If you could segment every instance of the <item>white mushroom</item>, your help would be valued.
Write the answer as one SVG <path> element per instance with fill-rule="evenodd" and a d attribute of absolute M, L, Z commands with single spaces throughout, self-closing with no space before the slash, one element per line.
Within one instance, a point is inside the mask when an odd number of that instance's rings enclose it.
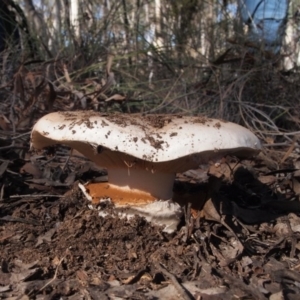
<path fill-rule="evenodd" d="M 31 136 L 31 143 L 33 147 L 39 149 L 52 145 L 60 143 L 67 145 L 77 150 L 100 166 L 107 168 L 109 184 L 97 185 L 97 189 L 105 196 L 111 197 L 115 204 L 121 206 L 130 206 L 134 205 L 138 207 L 151 203 L 156 200 L 168 200 L 172 198 L 172 190 L 176 172 L 181 172 L 198 167 L 200 164 L 215 160 L 229 154 L 241 157 L 249 157 L 260 151 L 261 145 L 257 137 L 246 128 L 233 123 L 201 117 L 133 114 L 102 114 L 91 111 L 75 111 L 73 112 L 55 112 L 42 117 L 34 126 Z M 108 195 L 111 190 L 114 196 Z M 123 194 L 127 192 L 127 197 Z"/>

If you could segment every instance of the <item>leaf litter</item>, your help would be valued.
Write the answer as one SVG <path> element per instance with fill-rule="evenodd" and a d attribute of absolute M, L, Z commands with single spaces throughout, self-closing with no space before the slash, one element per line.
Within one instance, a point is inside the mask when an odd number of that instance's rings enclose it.
<path fill-rule="evenodd" d="M 106 172 L 76 153 L 72 153 L 66 148 L 62 146 L 32 154 L 26 159 L 3 159 L 1 166 L 2 197 L 0 204 L 0 256 L 1 260 L 0 283 L 0 294 L 2 298 L 47 299 L 80 299 L 287 299 L 296 299 L 300 288 L 299 262 L 300 242 L 299 192 L 298 187 L 297 161 L 293 158 L 287 158 L 282 170 L 269 168 L 261 155 L 252 161 L 239 161 L 233 158 L 224 159 L 219 163 L 207 166 L 208 170 L 203 176 L 204 168 L 178 175 L 174 190 L 177 198 L 187 202 L 185 217 L 176 233 L 169 235 L 138 216 L 130 220 L 120 219 L 110 216 L 100 217 L 96 208 L 90 209 L 89 203 L 78 188 L 78 183 L 90 180 L 100 181 L 107 179 Z M 44 191 L 40 186 L 48 187 Z"/>
<path fill-rule="evenodd" d="M 275 150 L 270 146 L 255 159 L 242 162 L 234 158 L 225 158 L 216 164 L 210 164 L 178 175 L 174 188 L 174 199 L 186 208 L 184 217 L 176 233 L 169 235 L 138 216 L 130 220 L 120 219 L 112 216 L 100 217 L 97 207 L 92 207 L 77 185 L 88 181 L 101 182 L 107 180 L 107 172 L 87 160 L 78 153 L 62 146 L 54 147 L 36 153 L 28 151 L 30 128 L 35 120 L 47 110 L 90 108 L 114 101 L 124 101 L 127 97 L 112 89 L 114 81 L 110 58 L 107 65 L 106 78 L 102 83 L 96 81 L 88 82 L 84 88 L 79 90 L 77 82 L 69 75 L 68 66 L 57 61 L 68 84 L 64 86 L 50 80 L 41 72 L 33 71 L 24 66 L 20 67 L 10 83 L 4 84 L 1 90 L 7 101 L 2 104 L 0 122 L 0 298 L 5 299 L 222 299 L 297 299 L 300 291 L 299 261 L 300 249 L 300 159 L 296 140 L 291 144 Z"/>

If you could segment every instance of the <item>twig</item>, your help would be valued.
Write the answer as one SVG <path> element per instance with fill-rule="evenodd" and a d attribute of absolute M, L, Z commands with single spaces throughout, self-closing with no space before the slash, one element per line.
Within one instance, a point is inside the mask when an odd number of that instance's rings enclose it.
<path fill-rule="evenodd" d="M 185 204 L 184 216 L 185 214 L 185 224 L 186 222 L 185 229 L 185 233 L 183 239 L 182 239 L 184 243 L 186 243 L 188 239 L 191 235 L 194 225 L 193 218 L 192 220 L 191 213 L 192 203 L 190 202 L 188 202 L 186 206 Z"/>
<path fill-rule="evenodd" d="M 27 296 L 29 297 L 35 295 L 33 294 L 37 294 L 37 293 L 42 291 L 43 290 L 54 281 L 56 280 L 58 272 L 58 270 L 66 255 L 64 255 L 63 258 L 61 258 L 56 268 L 55 273 L 52 279 L 50 280 L 43 286 L 37 291 L 33 290 L 30 292 L 29 292 Z"/>
<path fill-rule="evenodd" d="M 23 133 L 16 136 L 9 138 L 12 140 L 18 139 L 24 136 L 30 135 L 31 132 L 25 132 L 27 133 Z"/>
<path fill-rule="evenodd" d="M 57 277 L 59 267 L 63 261 L 66 255 L 62 257 L 59 262 L 56 268 L 54 276 L 51 280 L 47 282 L 44 286 L 39 289 L 39 292 L 46 288 L 46 287 L 54 281 Z"/>
<path fill-rule="evenodd" d="M 289 144 L 285 142 L 280 143 L 267 144 L 263 144 L 261 145 L 265 148 L 266 147 L 279 147 L 288 146 Z M 299 145 L 295 145 L 296 148 L 299 148 Z"/>
<path fill-rule="evenodd" d="M 0 151 L 2 150 L 13 149 L 11 148 L 18 149 L 27 149 L 26 147 L 18 146 L 16 146 L 14 140 L 11 145 L 0 147 Z"/>
<path fill-rule="evenodd" d="M 61 198 L 65 196 L 61 195 L 47 194 L 37 194 L 39 195 L 34 194 L 34 195 L 27 194 L 25 195 L 13 195 L 9 197 L 10 199 L 23 198 L 32 198 L 49 197 L 56 197 Z"/>
<path fill-rule="evenodd" d="M 34 220 L 30 219 L 19 218 L 10 216 L 11 215 L 7 215 L 1 218 L 0 219 L 2 221 L 13 222 L 17 222 L 22 223 L 29 224 L 37 226 L 41 225 L 40 223 Z"/>
<path fill-rule="evenodd" d="M 291 136 L 300 135 L 300 131 L 286 132 L 279 132 L 281 131 L 276 132 L 266 131 L 265 133 L 269 135 L 281 136 L 286 137 Z M 293 141 L 288 140 L 291 142 Z"/>
<path fill-rule="evenodd" d="M 157 269 L 171 280 L 173 284 L 177 291 L 184 300 L 193 300 L 194 298 L 178 281 L 175 275 L 171 274 L 168 270 L 159 263 L 154 263 L 155 268 Z"/>
<path fill-rule="evenodd" d="M 290 146 L 280 161 L 280 163 L 278 164 L 282 165 L 290 155 L 293 152 L 294 148 L 295 150 L 296 140 L 294 136 L 294 141 Z"/>
<path fill-rule="evenodd" d="M 179 80 L 180 80 L 184 73 L 183 71 L 176 79 L 173 85 L 169 90 L 167 94 L 162 101 L 158 106 L 148 111 L 148 113 L 152 113 L 164 107 L 166 103 L 168 105 L 171 103 L 167 102 L 167 101 L 170 95 L 173 90 L 177 85 Z"/>
<path fill-rule="evenodd" d="M 3 199 L 4 193 L 5 185 L 4 183 L 1 187 L 0 196 L 0 201 L 4 200 Z"/>

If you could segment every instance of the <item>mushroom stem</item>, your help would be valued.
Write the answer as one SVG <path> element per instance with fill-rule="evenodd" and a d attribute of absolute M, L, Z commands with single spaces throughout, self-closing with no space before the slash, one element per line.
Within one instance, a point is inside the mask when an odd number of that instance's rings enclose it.
<path fill-rule="evenodd" d="M 135 190 L 150 194 L 158 200 L 168 200 L 172 198 L 173 192 L 173 188 L 175 177 L 175 173 L 170 173 L 152 172 L 147 170 L 137 169 L 133 167 L 131 168 L 116 168 L 108 169 L 108 180 L 111 185 L 117 186 L 122 189 L 127 190 Z"/>

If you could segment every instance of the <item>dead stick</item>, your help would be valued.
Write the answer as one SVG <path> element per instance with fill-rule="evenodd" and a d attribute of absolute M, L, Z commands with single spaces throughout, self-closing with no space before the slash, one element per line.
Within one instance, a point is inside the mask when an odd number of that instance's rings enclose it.
<path fill-rule="evenodd" d="M 62 195 L 46 194 L 42 194 L 38 195 L 34 194 L 33 195 L 27 194 L 25 195 L 13 195 L 9 196 L 10 199 L 21 198 L 32 198 L 49 197 L 56 197 L 60 198 L 64 196 Z"/>
<path fill-rule="evenodd" d="M 56 280 L 58 273 L 59 266 L 60 266 L 64 259 L 66 255 L 64 256 L 62 257 L 64 258 L 61 258 L 56 268 L 55 273 L 53 278 L 51 279 L 43 286 L 37 291 L 33 290 L 30 292 L 29 293 L 27 296 L 33 296 L 34 294 L 36 295 L 37 293 L 42 291 L 43 290 L 49 285 Z"/>
<path fill-rule="evenodd" d="M 49 285 L 57 278 L 58 270 L 58 269 L 65 257 L 65 255 L 59 262 L 56 268 L 55 273 L 53 278 L 48 281 L 45 285 L 41 287 L 38 291 L 32 290 L 26 295 L 27 297 L 27 298 L 37 294 L 37 293 L 42 291 L 43 290 Z M 16 298 L 16 300 L 21 300 L 25 295 L 23 294 Z"/>

